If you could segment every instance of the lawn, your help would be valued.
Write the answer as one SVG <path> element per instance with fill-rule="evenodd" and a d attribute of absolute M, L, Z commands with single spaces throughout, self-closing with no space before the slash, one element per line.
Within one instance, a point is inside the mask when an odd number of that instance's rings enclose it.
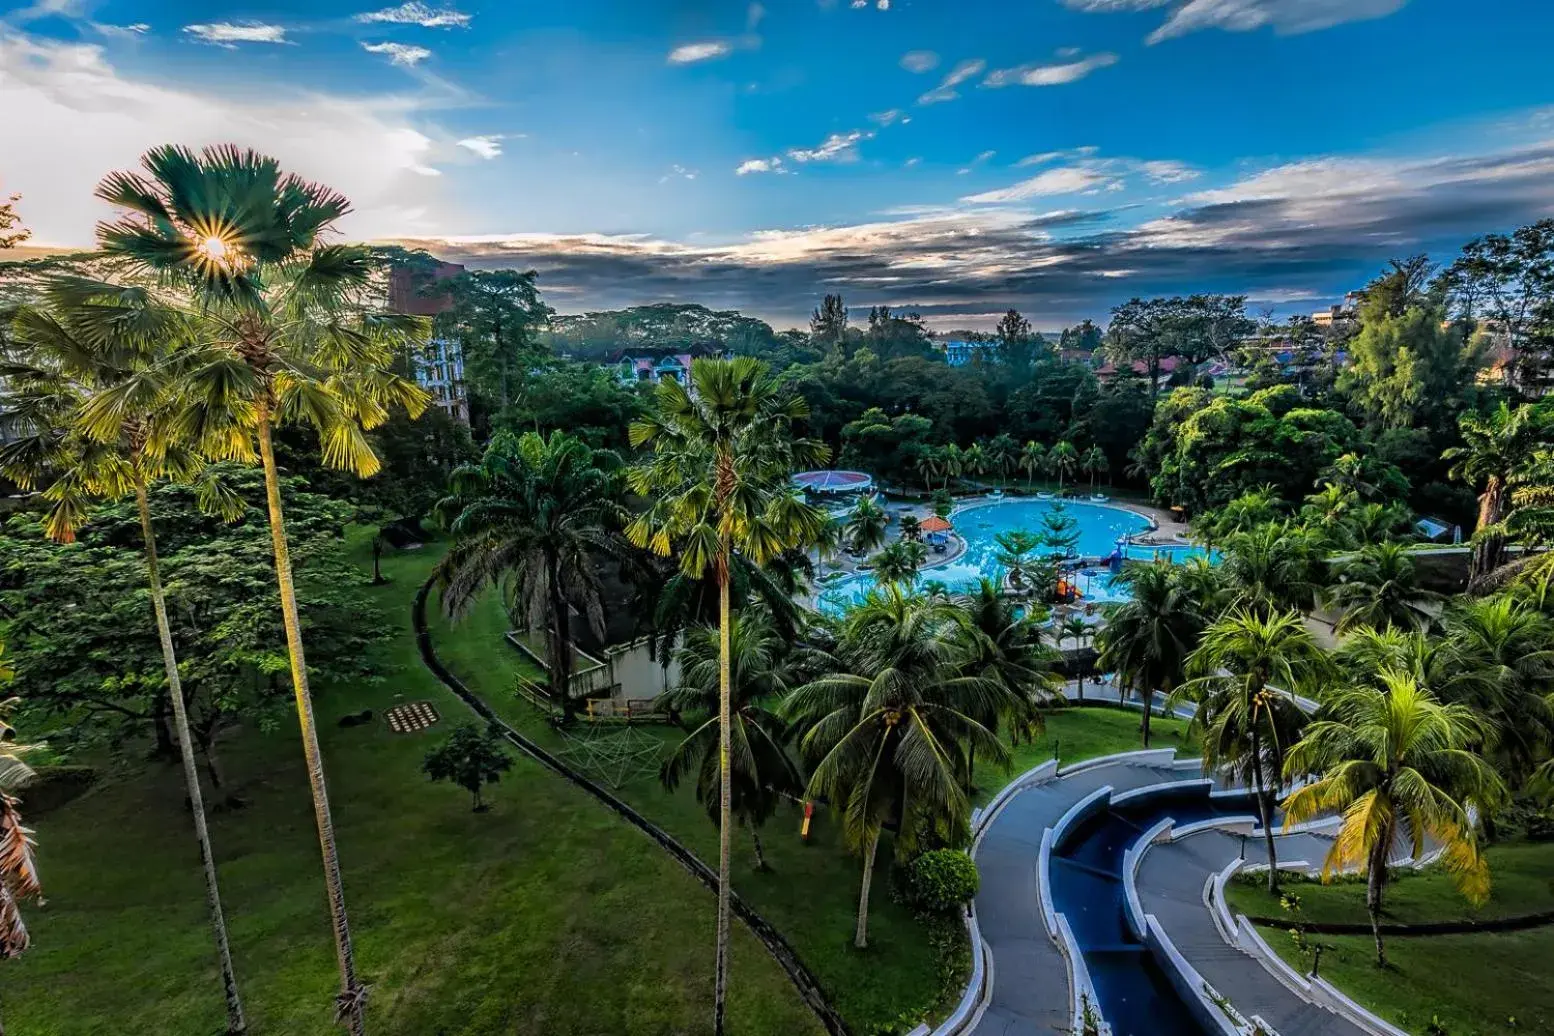
<path fill-rule="evenodd" d="M 430 551 L 384 558 L 391 585 L 372 591 L 403 635 L 385 649 L 389 679 L 380 686 L 324 689 L 317 704 L 360 967 L 371 987 L 370 1032 L 410 1036 L 497 1036 L 501 1034 L 676 1034 L 710 1032 L 712 895 L 649 840 L 559 778 L 523 759 L 490 795 L 493 812 L 476 816 L 461 789 L 429 783 L 419 772 L 422 755 L 466 711 L 421 665 L 409 632 L 409 599 L 434 560 Z M 176 767 L 135 767 L 109 776 L 76 802 L 34 818 L 48 903 L 28 910 L 35 946 L 22 958 L 0 964 L 4 1014 L 11 1031 L 29 1036 L 99 1036 L 104 1033 L 208 1036 L 225 1028 L 220 993 L 205 923 L 202 888 Z M 309 798 L 295 727 L 243 732 L 223 744 L 226 765 L 248 806 L 211 817 L 239 978 L 254 1033 L 318 1036 L 340 1032 L 331 1019 L 336 976 Z M 818 1033 L 820 1029 L 779 967 L 748 932 L 736 925 L 729 1029 L 744 1033 Z M 392 735 L 381 723 L 341 730 L 336 718 L 369 707 L 379 711 L 399 698 L 434 702 L 445 721 L 423 735 Z"/>
<path fill-rule="evenodd" d="M 1548 981 L 1547 963 L 1554 955 L 1554 926 L 1521 932 L 1387 938 L 1388 970 L 1375 967 L 1373 942 L 1369 936 L 1313 936 L 1327 946 L 1320 967 L 1322 975 L 1379 1015 L 1418 1034 L 1436 1017 L 1450 1036 L 1479 1036 L 1554 1031 L 1554 985 Z M 1490 919 L 1554 910 L 1554 843 L 1517 843 L 1491 847 L 1487 852 L 1495 885 L 1489 902 L 1475 909 L 1456 894 L 1449 876 L 1439 871 L 1400 874 L 1387 893 L 1386 920 L 1401 923 Z M 1313 921 L 1366 923 L 1363 882 L 1347 878 L 1327 887 L 1310 881 L 1286 887 L 1301 897 L 1301 915 Z M 1286 915 L 1260 885 L 1233 883 L 1227 891 L 1232 909 L 1250 914 L 1278 918 Z M 1307 968 L 1284 925 L 1262 929 L 1270 945 L 1298 968 Z"/>
<path fill-rule="evenodd" d="M 854 1031 L 865 1033 L 901 1020 L 941 1014 L 958 1000 L 966 965 L 964 938 L 958 926 L 934 934 L 890 896 L 887 882 L 875 881 L 870 914 L 870 948 L 860 953 L 852 945 L 861 863 L 842 846 L 836 824 L 823 811 L 817 813 L 808 845 L 799 839 L 801 812 L 796 808 L 778 813 L 762 834 L 770 871 L 757 871 L 747 836 L 736 835 L 733 878 L 736 890 L 784 934 L 820 980 Z M 508 722 L 552 749 L 565 748 L 564 741 L 532 706 L 514 696 L 514 673 L 535 675 L 525 660 L 501 640 L 508 624 L 499 602 L 488 596 L 457 624 L 435 614 L 430 621 L 434 643 L 442 661 Z M 1138 711 L 1101 707 L 1063 710 L 1050 717 L 1045 735 L 1013 749 L 1010 767 L 977 764 L 978 799 L 985 800 L 1017 775 L 1052 757 L 1056 746 L 1066 763 L 1139 747 Z M 717 859 L 716 829 L 687 786 L 671 794 L 651 775 L 611 789 L 710 863 Z M 1152 747 L 1181 747 L 1183 721 L 1155 718 Z M 663 739 L 666 749 L 678 741 L 681 732 L 667 725 L 635 728 Z M 881 844 L 876 874 L 883 878 L 890 869 L 889 844 Z"/>

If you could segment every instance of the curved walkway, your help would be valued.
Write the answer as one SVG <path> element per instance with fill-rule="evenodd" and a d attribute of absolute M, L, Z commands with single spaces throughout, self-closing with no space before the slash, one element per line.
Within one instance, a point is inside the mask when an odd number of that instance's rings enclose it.
<path fill-rule="evenodd" d="M 574 769 L 500 719 L 485 702 L 467 688 L 437 659 L 426 620 L 426 609 L 431 580 L 419 587 L 412 606 L 412 626 L 423 663 L 443 685 L 503 736 L 514 747 L 595 798 L 651 838 L 714 893 L 718 886 L 717 872 L 661 828 L 582 773 Z M 850 1031 L 812 972 L 806 967 L 786 938 L 735 893 L 731 893 L 731 907 L 789 976 L 804 1001 L 831 1036 L 849 1036 Z"/>

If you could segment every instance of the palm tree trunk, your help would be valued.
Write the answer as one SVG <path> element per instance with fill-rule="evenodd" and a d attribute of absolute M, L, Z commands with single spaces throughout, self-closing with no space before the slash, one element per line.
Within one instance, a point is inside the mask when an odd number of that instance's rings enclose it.
<path fill-rule="evenodd" d="M 1496 569 L 1504 560 L 1505 539 L 1502 535 L 1492 534 L 1483 537 L 1475 547 L 1471 559 L 1469 581 L 1471 585 Z M 1496 525 L 1503 520 L 1505 508 L 1505 484 L 1499 477 L 1491 477 L 1480 500 L 1477 530 L 1481 532 L 1486 528 Z"/>
<path fill-rule="evenodd" d="M 1141 723 L 1142 743 L 1145 750 L 1149 747 L 1151 724 L 1152 705 L 1155 692 L 1151 689 L 1146 689 L 1142 692 L 1143 706 Z"/>
<path fill-rule="evenodd" d="M 562 724 L 569 727 L 575 720 L 576 708 L 570 685 L 573 652 L 567 601 L 560 585 L 559 566 L 552 560 L 550 567 L 548 592 L 550 596 L 553 626 L 552 639 L 556 649 L 552 664 L 552 673 L 555 684 L 553 690 L 562 704 Z"/>
<path fill-rule="evenodd" d="M 717 575 L 719 594 L 720 651 L 719 670 L 719 873 L 716 930 L 716 954 L 714 1028 L 715 1036 L 724 1034 L 730 936 L 731 850 L 731 589 L 731 553 L 726 538 L 720 547 Z"/>
<path fill-rule="evenodd" d="M 234 970 L 207 824 L 202 792 L 166 605 L 145 481 L 137 475 L 135 491 L 143 537 L 144 553 L 156 624 L 166 673 L 176 735 L 204 878 L 207 903 L 225 997 L 228 1036 L 241 1036 L 247 1028 Z"/>
<path fill-rule="evenodd" d="M 268 400 L 261 398 L 257 408 L 257 433 L 266 488 L 268 512 L 294 692 L 320 844 L 341 986 L 336 1006 L 337 1017 L 354 1036 L 364 1036 L 366 989 L 358 980 L 335 835 L 311 699 L 277 471 L 272 446 Z"/>
<path fill-rule="evenodd" d="M 769 869 L 765 859 L 762 844 L 757 827 L 753 823 L 750 828 L 758 870 L 765 871 Z"/>
<path fill-rule="evenodd" d="M 1278 895 L 1278 868 L 1276 850 L 1272 828 L 1272 819 L 1265 787 L 1260 732 L 1254 723 L 1252 731 L 1252 740 L 1254 791 L 1264 832 L 1266 850 L 1269 868 L 1267 890 L 1270 895 Z"/>
<path fill-rule="evenodd" d="M 1388 967 L 1379 922 L 1384 887 L 1387 879 L 1387 861 L 1392 841 L 1390 829 L 1385 832 L 1385 837 L 1378 837 L 1372 848 L 1368 867 L 1366 904 L 1376 950 L 1378 967 Z"/>
<path fill-rule="evenodd" d="M 877 828 L 871 835 L 865 852 L 863 873 L 854 943 L 856 949 L 867 949 L 867 927 L 869 900 L 872 881 L 872 871 L 880 835 Z"/>

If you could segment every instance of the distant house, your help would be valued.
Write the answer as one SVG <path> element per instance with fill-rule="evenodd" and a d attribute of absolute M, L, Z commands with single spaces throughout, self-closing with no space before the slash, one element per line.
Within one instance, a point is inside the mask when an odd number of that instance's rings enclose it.
<path fill-rule="evenodd" d="M 1158 365 L 1159 383 L 1164 385 L 1184 362 L 1181 358 L 1173 356 L 1162 357 Z M 1096 371 L 1096 377 L 1103 381 L 1109 380 L 1117 374 L 1120 368 L 1113 362 L 1109 361 Z M 1130 365 L 1135 373 L 1148 379 L 1150 366 L 1146 360 L 1135 360 Z"/>
<path fill-rule="evenodd" d="M 994 341 L 947 340 L 936 344 L 942 349 L 947 365 L 954 367 L 969 365 L 979 354 L 986 360 L 996 359 L 998 343 Z"/>
<path fill-rule="evenodd" d="M 687 349 L 634 346 L 617 351 L 606 360 L 606 365 L 614 367 L 621 382 L 625 384 L 644 383 L 655 384 L 665 379 L 671 379 L 690 389 L 690 369 L 694 359 L 708 357 L 728 359 L 732 353 L 718 345 L 691 346 Z"/>
<path fill-rule="evenodd" d="M 469 423 L 469 410 L 462 351 L 457 341 L 434 338 L 420 354 L 412 359 L 416 381 L 432 396 L 433 404 L 461 422 Z M 394 312 L 432 318 L 446 311 L 454 305 L 449 291 L 435 291 L 435 285 L 465 272 L 461 264 L 439 262 L 427 271 L 399 265 L 390 271 L 388 308 Z"/>
<path fill-rule="evenodd" d="M 1327 329 L 1347 326 L 1357 319 L 1357 313 L 1360 295 L 1357 291 L 1345 294 L 1343 302 L 1312 314 L 1311 321 L 1317 327 Z"/>

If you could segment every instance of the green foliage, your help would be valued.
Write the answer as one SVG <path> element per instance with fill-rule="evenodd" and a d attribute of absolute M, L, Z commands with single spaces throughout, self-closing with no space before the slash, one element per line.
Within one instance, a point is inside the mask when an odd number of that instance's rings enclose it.
<path fill-rule="evenodd" d="M 1481 361 L 1475 349 L 1464 343 L 1460 328 L 1445 321 L 1444 309 L 1438 303 L 1422 300 L 1411 303 L 1400 312 L 1390 312 L 1383 295 L 1370 297 L 1360 308 L 1360 331 L 1348 345 L 1349 362 L 1338 378 L 1338 391 L 1345 393 L 1373 424 L 1384 428 L 1435 427 L 1449 422 L 1466 403 L 1473 377 Z"/>
<path fill-rule="evenodd" d="M 908 413 L 889 418 L 882 409 L 871 408 L 858 419 L 843 426 L 841 433 L 842 447 L 839 462 L 844 467 L 872 472 L 884 480 L 900 484 L 915 480 L 923 471 L 921 461 L 932 449 L 933 424 L 928 418 Z"/>
<path fill-rule="evenodd" d="M 504 740 L 494 728 L 481 732 L 474 724 L 461 724 L 441 744 L 428 751 L 423 761 L 422 770 L 433 782 L 448 780 L 471 793 L 473 808 L 477 813 L 483 811 L 482 790 L 484 785 L 499 782 L 502 775 L 512 769 L 513 759 L 506 749 Z"/>
<path fill-rule="evenodd" d="M 512 431 L 535 429 L 547 432 L 559 429 L 580 438 L 595 448 L 622 450 L 627 448 L 630 424 L 642 416 L 647 405 L 641 390 L 634 386 L 623 385 L 613 370 L 591 363 L 558 362 L 527 372 L 516 395 L 509 420 L 502 423 Z"/>
<path fill-rule="evenodd" d="M 926 851 L 912 860 L 909 870 L 909 886 L 911 901 L 923 909 L 940 913 L 949 912 L 965 905 L 975 896 L 980 886 L 979 874 L 975 863 L 967 853 L 960 850 L 943 848 Z"/>
<path fill-rule="evenodd" d="M 447 291 L 453 305 L 436 318 L 436 335 L 459 343 L 469 390 L 492 402 L 501 416 L 516 401 L 527 370 L 544 357 L 546 352 L 537 334 L 548 323 L 552 310 L 541 301 L 535 282 L 536 272 L 501 269 L 467 271 L 437 283 L 437 289 Z"/>

